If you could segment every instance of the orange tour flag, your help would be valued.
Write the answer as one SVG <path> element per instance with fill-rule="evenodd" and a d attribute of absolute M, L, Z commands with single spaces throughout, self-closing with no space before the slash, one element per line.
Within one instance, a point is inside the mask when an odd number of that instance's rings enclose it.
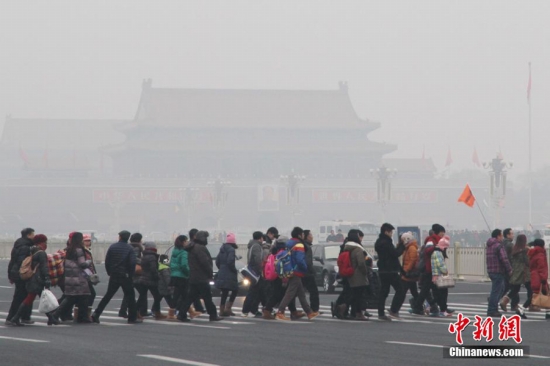
<path fill-rule="evenodd" d="M 475 202 L 475 198 L 471 190 L 469 185 L 467 184 L 464 190 L 461 195 L 458 199 L 458 202 L 462 202 L 466 204 L 467 206 L 472 207 L 474 206 Z"/>

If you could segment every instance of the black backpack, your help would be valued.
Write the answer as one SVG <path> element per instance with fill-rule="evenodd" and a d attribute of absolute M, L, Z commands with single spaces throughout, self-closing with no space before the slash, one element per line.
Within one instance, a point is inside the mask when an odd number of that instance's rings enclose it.
<path fill-rule="evenodd" d="M 425 246 L 426 245 L 422 246 L 419 255 L 419 260 L 416 266 L 416 271 L 419 273 L 425 273 L 426 269 L 425 262 L 424 249 L 425 251 Z"/>

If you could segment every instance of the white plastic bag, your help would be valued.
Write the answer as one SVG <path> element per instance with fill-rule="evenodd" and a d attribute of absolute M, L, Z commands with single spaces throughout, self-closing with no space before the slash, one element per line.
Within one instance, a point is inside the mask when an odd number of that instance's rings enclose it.
<path fill-rule="evenodd" d="M 39 303 L 39 309 L 38 309 L 40 313 L 48 313 L 58 308 L 59 304 L 55 296 L 50 290 L 46 289 L 44 289 L 41 295 Z"/>

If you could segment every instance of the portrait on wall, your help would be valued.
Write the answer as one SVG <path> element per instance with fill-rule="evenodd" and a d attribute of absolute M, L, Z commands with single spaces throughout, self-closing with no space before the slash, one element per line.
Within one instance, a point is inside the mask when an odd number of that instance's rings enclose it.
<path fill-rule="evenodd" d="M 258 211 L 279 211 L 279 190 L 277 185 L 259 185 L 258 188 Z"/>

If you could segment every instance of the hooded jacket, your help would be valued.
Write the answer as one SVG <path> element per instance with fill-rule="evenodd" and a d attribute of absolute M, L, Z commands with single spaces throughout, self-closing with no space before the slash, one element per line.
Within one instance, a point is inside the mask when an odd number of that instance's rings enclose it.
<path fill-rule="evenodd" d="M 189 278 L 188 252 L 182 248 L 182 249 L 175 247 L 172 252 L 170 262 L 171 277 L 184 278 Z"/>
<path fill-rule="evenodd" d="M 513 270 L 508 259 L 504 246 L 495 238 L 490 238 L 487 242 L 486 255 L 487 273 L 504 274 L 508 274 Z"/>
<path fill-rule="evenodd" d="M 524 249 L 511 255 L 512 275 L 509 282 L 513 285 L 520 285 L 530 281 L 531 276 L 530 273 L 528 250 L 527 248 Z"/>
<path fill-rule="evenodd" d="M 387 234 L 381 233 L 375 244 L 375 249 L 378 255 L 378 269 L 379 273 L 399 273 L 401 270 L 401 266 L 399 262 L 399 258 L 402 254 L 405 248 L 404 246 L 395 247 L 391 238 L 386 235 Z"/>
<path fill-rule="evenodd" d="M 10 261 L 8 265 L 8 279 L 13 282 L 21 280 L 19 274 L 19 270 L 24 259 L 30 255 L 30 249 L 34 244 L 32 240 L 26 237 L 21 237 L 15 241 L 13 248 L 11 252 L 11 256 Z"/>
<path fill-rule="evenodd" d="M 351 287 L 362 287 L 368 285 L 367 274 L 367 267 L 366 265 L 364 248 L 360 244 L 353 242 L 349 241 L 345 244 L 344 251 L 350 252 L 350 256 L 351 264 L 354 269 L 354 272 L 352 276 L 348 278 L 348 282 Z"/>
<path fill-rule="evenodd" d="M 215 282 L 216 288 L 221 289 L 233 290 L 238 290 L 238 272 L 235 265 L 236 257 L 236 253 L 235 249 L 237 248 L 236 244 L 230 244 L 226 243 L 220 248 L 220 252 L 216 258 L 216 265 L 219 270 L 216 277 Z"/>
<path fill-rule="evenodd" d="M 47 255 L 45 251 L 34 245 L 31 250 L 33 254 L 32 261 L 32 270 L 36 269 L 36 271 L 31 278 L 26 284 L 26 289 L 28 293 L 32 293 L 37 294 L 43 290 L 45 286 L 51 286 L 51 282 L 49 274 L 48 262 Z"/>
<path fill-rule="evenodd" d="M 190 242 L 185 249 L 188 253 L 189 273 L 189 283 L 192 284 L 209 283 L 213 278 L 213 267 L 211 255 L 206 247 L 207 243 L 206 236 L 199 235 L 202 231 L 199 231 L 196 236 L 194 241 Z"/>
<path fill-rule="evenodd" d="M 256 240 L 251 240 L 248 245 L 248 251 L 247 255 L 248 259 L 248 267 L 250 268 L 258 274 L 262 273 L 263 253 L 262 243 Z"/>
<path fill-rule="evenodd" d="M 142 275 L 137 278 L 136 283 L 149 287 L 158 287 L 159 276 L 158 269 L 158 256 L 156 249 L 145 249 L 142 254 L 141 263 L 142 271 Z"/>
<path fill-rule="evenodd" d="M 528 254 L 529 258 L 529 266 L 531 277 L 531 288 L 534 293 L 540 293 L 541 286 L 547 284 L 548 274 L 548 267 L 545 248 L 536 246 L 529 250 Z"/>
<path fill-rule="evenodd" d="M 299 277 L 303 277 L 307 274 L 308 268 L 306 261 L 305 254 L 305 248 L 304 244 L 299 239 L 293 238 L 286 243 L 286 247 L 291 253 L 291 262 L 294 269 L 294 276 Z"/>
<path fill-rule="evenodd" d="M 418 276 L 412 277 L 406 277 L 405 274 L 415 272 L 416 268 L 419 258 L 418 250 L 418 246 L 417 242 L 413 240 L 405 245 L 405 251 L 403 255 L 403 263 L 402 265 L 404 274 L 401 278 L 405 281 L 414 282 L 418 280 Z"/>

